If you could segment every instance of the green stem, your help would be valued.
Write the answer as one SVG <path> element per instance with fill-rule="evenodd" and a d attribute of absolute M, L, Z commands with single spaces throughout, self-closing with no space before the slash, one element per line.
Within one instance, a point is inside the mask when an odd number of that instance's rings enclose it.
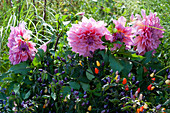
<path fill-rule="evenodd" d="M 157 72 L 156 75 L 162 71 L 170 67 L 170 65 L 166 67 Z"/>

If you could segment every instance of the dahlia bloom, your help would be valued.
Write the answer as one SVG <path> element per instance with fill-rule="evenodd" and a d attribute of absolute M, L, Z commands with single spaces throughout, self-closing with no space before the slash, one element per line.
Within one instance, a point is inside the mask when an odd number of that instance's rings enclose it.
<path fill-rule="evenodd" d="M 67 33 L 68 37 L 67 39 L 69 43 L 69 44 L 72 48 L 72 52 L 73 51 L 80 54 L 78 55 L 83 55 L 85 57 L 89 56 L 91 57 L 90 51 L 93 52 L 98 49 L 105 49 L 105 46 L 102 45 L 103 43 L 102 39 L 101 41 L 102 36 L 105 36 L 106 40 L 110 40 L 112 36 L 105 26 L 107 25 L 103 22 L 105 21 L 100 21 L 96 22 L 93 18 L 88 19 L 85 17 L 83 17 L 82 20 L 83 21 L 78 23 L 80 24 L 73 24 L 69 31 Z"/>
<path fill-rule="evenodd" d="M 31 31 L 25 29 L 25 24 L 27 23 L 23 22 L 21 23 L 20 23 L 18 27 L 11 27 L 11 31 L 10 35 L 8 39 L 8 44 L 7 44 L 10 49 L 9 52 L 9 59 L 13 65 L 18 64 L 21 62 L 26 61 L 29 59 L 29 60 L 33 60 L 33 59 L 35 56 L 35 52 L 37 51 L 35 47 L 36 44 L 28 40 L 32 39 L 31 38 L 30 33 L 31 35 Z"/>
<path fill-rule="evenodd" d="M 156 13 L 149 12 L 151 13 L 147 16 L 146 17 L 145 10 L 142 9 L 141 12 L 143 18 L 142 20 L 141 16 L 137 14 L 136 16 L 136 20 L 133 18 L 135 18 L 132 14 L 131 19 L 133 21 L 134 25 L 132 26 L 134 29 L 134 33 L 136 36 L 134 39 L 134 45 L 137 46 L 137 50 L 140 55 L 144 55 L 146 51 L 147 52 L 153 50 L 154 50 L 158 47 L 161 42 L 158 40 L 163 37 L 164 30 L 160 30 L 164 28 L 160 25 L 160 21 L 159 17 L 156 17 Z"/>
<path fill-rule="evenodd" d="M 132 36 L 133 38 L 132 32 L 132 28 L 130 27 L 125 27 L 126 21 L 126 19 L 122 16 L 117 20 L 113 20 L 114 25 L 115 23 L 115 29 L 116 27 L 117 31 L 116 33 L 113 33 L 113 37 L 111 41 L 112 42 L 118 41 L 123 42 L 125 43 L 126 47 L 126 49 L 130 49 L 131 47 L 132 44 L 133 46 L 133 41 Z M 110 49 L 112 50 L 116 50 L 116 49 L 121 47 L 123 45 L 121 44 L 114 44 L 114 47 Z"/>

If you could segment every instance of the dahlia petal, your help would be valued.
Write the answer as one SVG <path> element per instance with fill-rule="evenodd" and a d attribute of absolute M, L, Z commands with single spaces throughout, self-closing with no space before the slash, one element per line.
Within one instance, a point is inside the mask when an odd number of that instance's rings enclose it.
<path fill-rule="evenodd" d="M 126 21 L 126 20 L 122 15 L 118 20 L 119 23 L 124 27 L 125 27 Z"/>

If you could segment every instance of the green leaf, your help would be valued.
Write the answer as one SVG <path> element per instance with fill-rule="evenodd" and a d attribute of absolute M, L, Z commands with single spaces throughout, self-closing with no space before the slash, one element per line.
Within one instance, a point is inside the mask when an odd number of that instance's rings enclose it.
<path fill-rule="evenodd" d="M 58 21 L 60 14 L 56 14 L 55 17 L 57 21 Z"/>
<path fill-rule="evenodd" d="M 107 64 L 109 61 L 109 57 L 107 53 L 104 52 L 106 51 L 100 51 L 99 54 L 101 54 L 103 58 L 106 65 L 107 65 Z"/>
<path fill-rule="evenodd" d="M 71 88 L 79 90 L 80 88 L 80 87 L 79 83 L 75 82 L 69 82 L 69 84 Z"/>
<path fill-rule="evenodd" d="M 24 99 L 30 98 L 29 97 L 31 93 L 31 91 L 28 91 L 25 95 Z"/>
<path fill-rule="evenodd" d="M 38 49 L 38 53 L 41 59 L 41 61 L 42 61 L 45 55 L 45 53 L 43 49 Z"/>
<path fill-rule="evenodd" d="M 54 100 L 55 102 L 56 98 L 56 93 L 51 93 L 51 96 Z"/>
<path fill-rule="evenodd" d="M 36 54 L 32 62 L 34 66 L 39 66 L 37 65 L 41 64 L 41 61 L 38 55 Z"/>
<path fill-rule="evenodd" d="M 152 55 L 153 49 L 152 51 L 146 52 L 144 56 L 146 58 L 144 59 L 143 60 L 144 65 L 145 64 L 151 61 L 152 59 Z"/>
<path fill-rule="evenodd" d="M 122 73 L 123 75 L 127 76 L 132 69 L 133 64 L 131 62 L 123 60 L 120 61 L 121 63 L 124 67 Z"/>
<path fill-rule="evenodd" d="M 169 105 L 170 103 L 170 99 L 169 99 L 162 105 Z"/>
<path fill-rule="evenodd" d="M 14 91 L 15 93 L 19 92 L 20 87 L 19 83 L 18 85 L 14 84 Z"/>
<path fill-rule="evenodd" d="M 121 72 L 122 69 L 124 68 L 118 59 L 116 59 L 113 55 L 109 55 L 109 59 L 110 65 L 113 71 L 116 72 L 116 71 Z"/>
<path fill-rule="evenodd" d="M 117 103 L 121 101 L 118 99 L 109 99 L 109 101 L 113 103 Z"/>
<path fill-rule="evenodd" d="M 86 91 L 90 90 L 90 85 L 82 82 L 80 82 L 81 85 L 84 91 Z"/>
<path fill-rule="evenodd" d="M 23 62 L 18 64 L 17 64 L 13 66 L 9 69 L 9 71 L 13 71 L 15 73 L 20 73 L 24 75 L 25 75 L 32 69 L 28 68 L 29 64 L 27 62 Z"/>
<path fill-rule="evenodd" d="M 6 96 L 7 97 L 5 94 L 1 93 L 0 93 L 0 99 L 5 100 L 6 100 Z"/>
<path fill-rule="evenodd" d="M 64 97 L 68 94 L 72 93 L 71 92 L 71 88 L 68 86 L 63 86 L 61 90 L 62 93 Z"/>
<path fill-rule="evenodd" d="M 86 74 L 86 75 L 89 80 L 91 80 L 96 77 L 91 73 L 93 73 L 91 69 L 87 69 Z"/>
<path fill-rule="evenodd" d="M 143 67 L 141 66 L 137 69 L 137 73 L 138 77 L 137 75 L 137 80 L 142 81 L 143 79 Z"/>
<path fill-rule="evenodd" d="M 140 61 L 144 59 L 146 57 L 144 57 L 140 55 L 136 55 L 136 53 L 132 54 L 131 53 L 132 60 L 135 60 Z"/>

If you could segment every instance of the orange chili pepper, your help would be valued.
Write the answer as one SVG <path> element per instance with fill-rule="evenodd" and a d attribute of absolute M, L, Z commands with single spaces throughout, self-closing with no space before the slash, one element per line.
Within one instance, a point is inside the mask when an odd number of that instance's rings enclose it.
<path fill-rule="evenodd" d="M 125 78 L 123 78 L 123 80 L 122 84 L 126 84 L 127 83 L 127 79 Z"/>
<path fill-rule="evenodd" d="M 96 67 L 95 69 L 95 74 L 98 74 L 99 72 L 99 71 Z"/>
<path fill-rule="evenodd" d="M 140 109 L 138 108 L 136 112 L 136 113 L 140 113 Z"/>

